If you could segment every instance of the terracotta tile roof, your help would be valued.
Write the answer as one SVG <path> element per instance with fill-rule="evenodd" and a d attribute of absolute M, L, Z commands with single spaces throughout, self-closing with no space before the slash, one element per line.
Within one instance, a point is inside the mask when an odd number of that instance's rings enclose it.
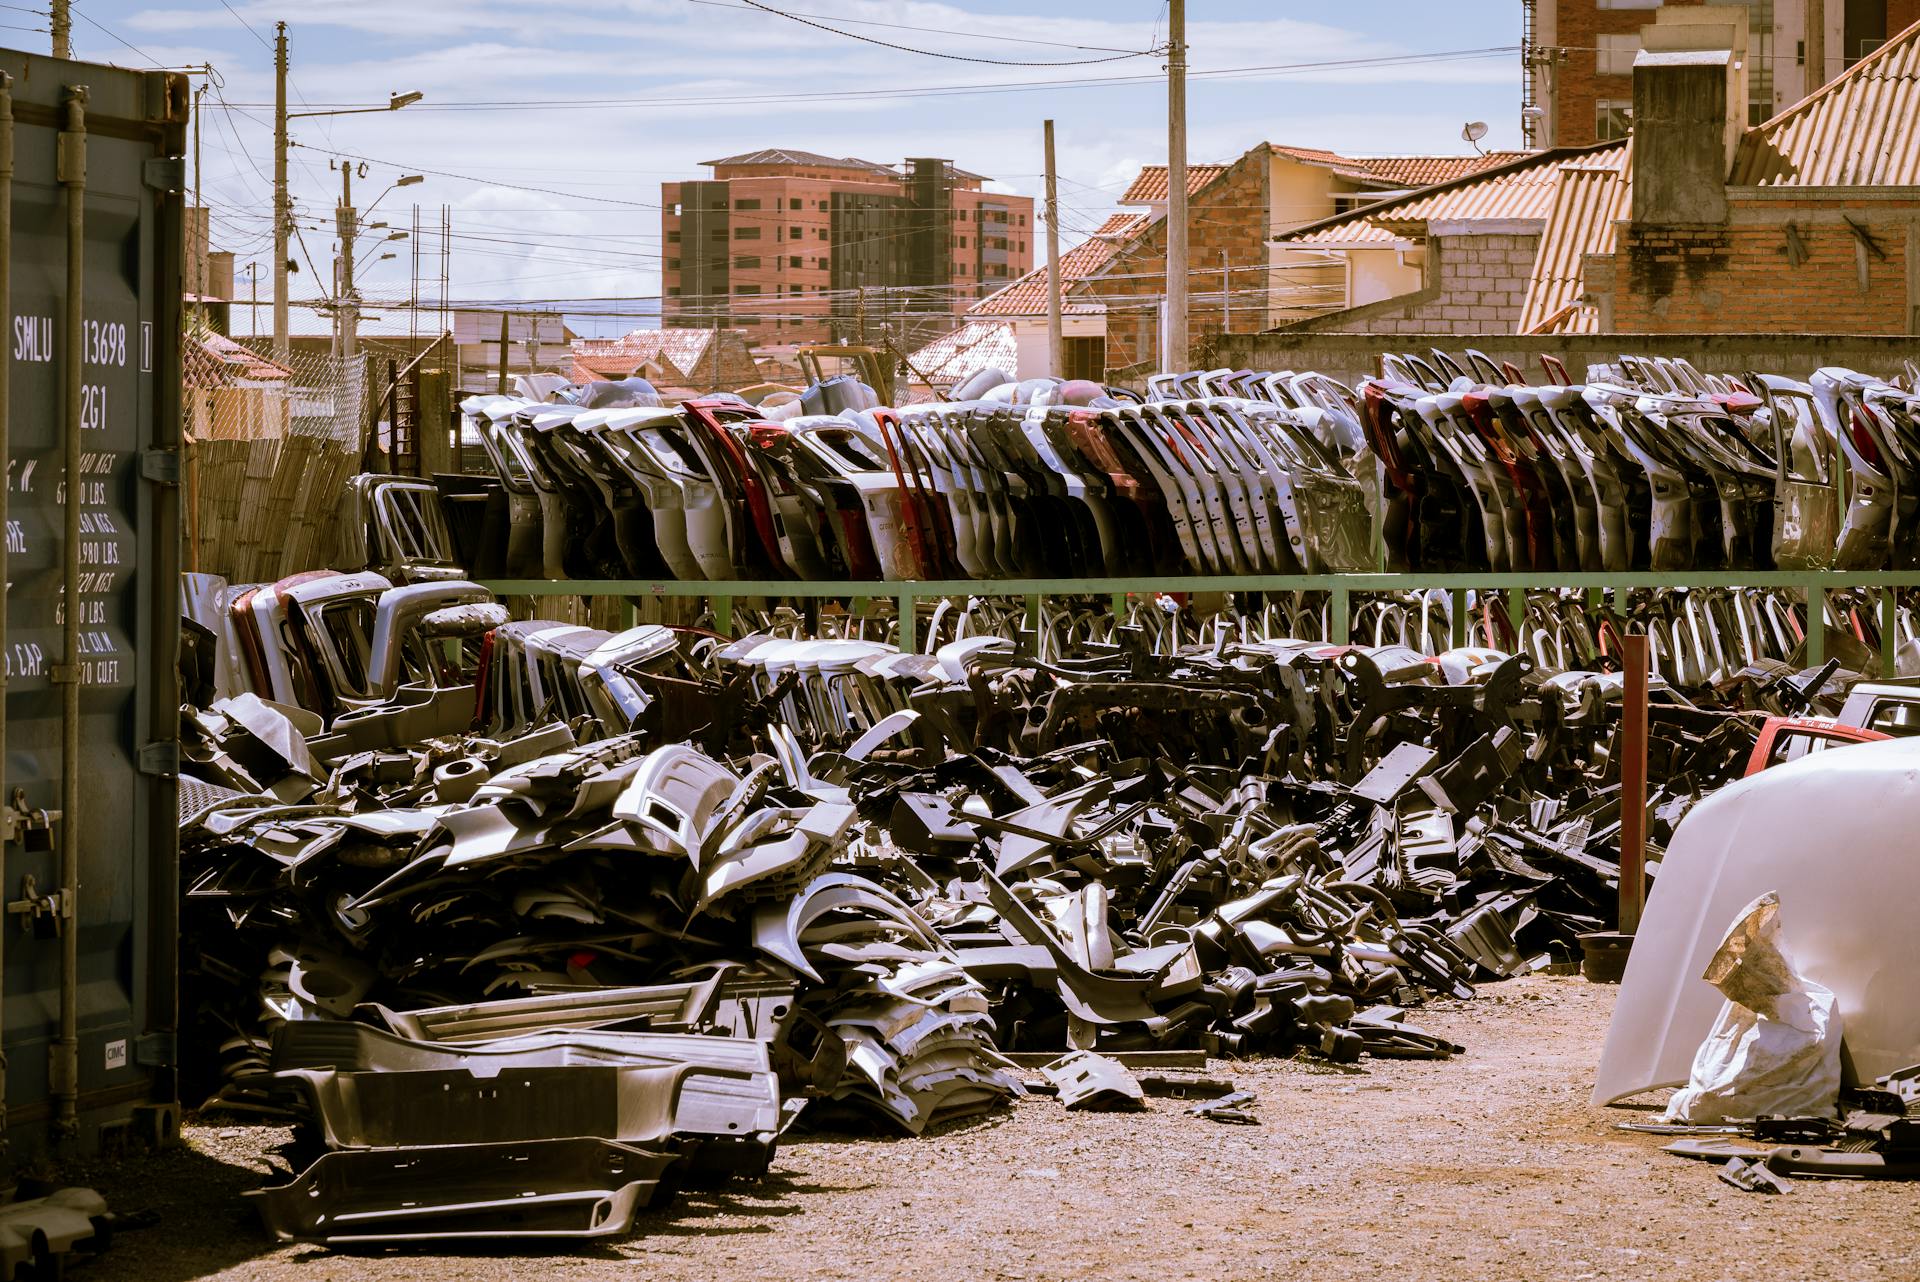
<path fill-rule="evenodd" d="M 572 356 L 570 377 L 575 384 L 597 381 L 619 381 L 632 376 L 638 371 L 647 370 L 643 375 L 658 383 L 663 379 L 678 382 L 686 378 L 685 372 L 657 356 L 586 354 L 575 352 Z"/>
<path fill-rule="evenodd" d="M 1411 189 L 1450 181 L 1522 159 L 1530 153 L 1518 151 L 1497 151 L 1479 155 L 1445 156 L 1391 156 L 1347 157 L 1333 167 L 1352 176 L 1369 178 L 1397 189 Z"/>
<path fill-rule="evenodd" d="M 1167 201 L 1169 197 L 1168 171 L 1165 165 L 1145 166 L 1116 204 L 1149 204 Z M 1229 164 L 1190 164 L 1187 169 L 1187 185 L 1189 197 L 1195 194 L 1229 169 Z"/>
<path fill-rule="evenodd" d="M 977 319 L 969 321 L 956 330 L 920 348 L 909 356 L 910 367 L 936 387 L 949 387 L 981 368 L 993 365 L 1011 374 L 1016 368 L 1016 342 L 1013 323 L 1006 320 Z"/>
<path fill-rule="evenodd" d="M 293 378 L 291 370 L 218 333 L 210 331 L 196 336 L 189 336 L 183 346 L 184 379 L 188 386 L 206 388 L 229 386 L 234 380 L 243 379 L 259 382 L 282 382 Z"/>
<path fill-rule="evenodd" d="M 1611 254 L 1616 246 L 1615 221 L 1626 217 L 1630 206 L 1631 144 L 1585 163 L 1562 165 L 1557 172 L 1554 198 L 1540 242 L 1519 323 L 1521 333 L 1586 333 L 1598 331 L 1598 310 L 1585 302 L 1584 257 L 1590 254 Z"/>
<path fill-rule="evenodd" d="M 1386 245 L 1405 238 L 1411 225 L 1436 220 L 1545 220 L 1552 206 L 1560 167 L 1572 163 L 1589 163 L 1610 151 L 1624 151 L 1623 142 L 1590 147 L 1557 149 L 1524 155 L 1505 164 L 1315 222 L 1277 237 L 1275 243 L 1334 247 L 1371 244 Z"/>
<path fill-rule="evenodd" d="M 637 329 L 614 339 L 577 339 L 570 345 L 577 360 L 584 358 L 592 369 L 621 369 L 620 378 L 645 361 L 663 359 L 679 371 L 691 370 L 710 355 L 709 348 L 714 332 L 709 329 L 681 328 Z"/>
<path fill-rule="evenodd" d="M 1113 214 L 1085 241 L 1061 254 L 1061 276 L 1064 289 L 1098 272 L 1123 248 L 1127 241 L 1155 221 L 1145 214 Z M 1011 315 L 1031 316 L 1047 314 L 1048 270 L 1042 265 L 968 308 L 970 316 Z M 1064 311 L 1099 311 L 1098 305 L 1063 302 Z"/>
<path fill-rule="evenodd" d="M 1730 180 L 1736 186 L 1920 186 L 1920 23 L 1915 23 L 1817 91 L 1745 134 L 1735 154 Z"/>

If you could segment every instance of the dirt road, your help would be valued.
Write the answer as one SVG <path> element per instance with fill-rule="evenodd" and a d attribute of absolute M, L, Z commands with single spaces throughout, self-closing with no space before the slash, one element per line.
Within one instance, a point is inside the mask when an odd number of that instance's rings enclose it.
<path fill-rule="evenodd" d="M 431 1278 L 726 1282 L 730 1279 L 1207 1279 L 1418 1280 L 1781 1279 L 1920 1279 L 1920 1185 L 1799 1181 L 1785 1198 L 1740 1193 L 1717 1181 L 1713 1168 L 1661 1154 L 1658 1138 L 1615 1131 L 1624 1112 L 1589 1108 L 1586 1097 L 1615 991 L 1576 979 L 1533 978 L 1485 988 L 1475 1001 L 1439 1003 L 1413 1015 L 1414 1022 L 1469 1046 L 1467 1055 L 1445 1063 L 1376 1061 L 1350 1072 L 1305 1060 L 1214 1065 L 1211 1071 L 1257 1093 L 1260 1127 L 1230 1127 L 1185 1116 L 1181 1103 L 1157 1100 L 1148 1114 L 1070 1114 L 1046 1098 L 921 1139 L 811 1138 L 784 1145 L 766 1182 L 690 1194 L 647 1214 L 632 1240 L 582 1250 L 340 1255 L 313 1247 L 273 1248 L 237 1192 L 260 1182 L 261 1157 L 285 1132 L 212 1123 L 188 1128 L 188 1147 L 91 1176 L 117 1208 L 155 1207 L 162 1225 L 124 1238 L 76 1278 L 175 1282 L 193 1278 L 410 1282 Z"/>

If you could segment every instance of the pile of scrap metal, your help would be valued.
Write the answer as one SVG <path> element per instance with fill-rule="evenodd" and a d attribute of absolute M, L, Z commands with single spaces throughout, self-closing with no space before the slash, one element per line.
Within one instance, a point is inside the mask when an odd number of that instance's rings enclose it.
<path fill-rule="evenodd" d="M 1391 569 L 1577 570 L 1581 571 L 1798 568 L 1905 569 L 1920 564 L 1919 526 L 1899 496 L 1920 482 L 1920 395 L 1907 386 L 1839 367 L 1816 370 L 1807 382 L 1771 375 L 1707 375 L 1682 360 L 1622 358 L 1615 364 L 1590 367 L 1578 383 L 1555 358 L 1541 357 L 1551 383 L 1535 384 L 1516 368 L 1469 349 L 1461 361 L 1437 350 L 1427 355 L 1384 353 L 1381 376 L 1347 388 L 1321 375 L 1225 369 L 1161 375 L 1148 381 L 1155 400 L 1176 406 L 1264 403 L 1341 415 L 1365 436 L 1368 462 L 1382 465 L 1386 557 Z"/>
<path fill-rule="evenodd" d="M 243 590 L 216 619 L 186 724 L 182 794 L 183 957 L 201 1063 L 188 1067 L 225 1108 L 301 1121 L 300 1175 L 259 1197 L 278 1236 L 338 1242 L 524 1233 L 581 1237 L 626 1231 L 664 1178 L 761 1171 L 786 1121 L 918 1131 L 999 1105 L 1021 1089 L 1005 1052 L 1195 1048 L 1226 1056 L 1301 1048 L 1327 1057 L 1448 1056 L 1459 1049 L 1402 1018 L 1424 998 L 1577 956 L 1577 935 L 1610 925 L 1619 823 L 1617 675 L 1543 672 L 1527 654 L 1231 641 L 1155 656 L 1137 631 L 1044 662 L 982 635 L 914 655 L 877 642 L 751 637 L 729 643 L 648 627 L 615 636 L 553 624 L 439 619 L 458 583 L 394 587 L 362 573 Z M 1752 717 L 1702 710 L 1660 688 L 1652 749 L 1656 843 L 1698 795 L 1736 774 L 1753 739 Z M 466 710 L 405 743 L 397 720 L 361 735 L 368 708 L 440 706 Z M 276 659 L 229 662 L 222 648 L 255 618 Z M 423 701 L 355 702 L 413 685 Z M 250 688 L 218 696 L 220 673 Z"/>
<path fill-rule="evenodd" d="M 720 394 L 666 407 L 644 386 L 468 398 L 462 427 L 491 463 L 492 475 L 358 476 L 350 482 L 345 561 L 409 582 L 448 578 L 464 567 L 482 579 L 935 580 L 1197 574 L 1307 574 L 1374 569 L 1376 514 L 1387 568 L 1509 572 L 1913 567 L 1920 562 L 1920 527 L 1905 496 L 1920 490 L 1920 393 L 1839 367 L 1816 370 L 1807 382 L 1769 375 L 1703 375 L 1682 361 L 1622 359 L 1576 379 L 1549 357 L 1545 384 L 1469 350 L 1464 357 L 1385 353 L 1382 376 L 1349 387 L 1323 374 L 1225 369 L 1153 376 L 1147 397 L 1085 381 L 1011 380 L 991 369 L 957 388 L 951 401 L 889 409 L 867 396 L 811 395 L 773 406 Z"/>

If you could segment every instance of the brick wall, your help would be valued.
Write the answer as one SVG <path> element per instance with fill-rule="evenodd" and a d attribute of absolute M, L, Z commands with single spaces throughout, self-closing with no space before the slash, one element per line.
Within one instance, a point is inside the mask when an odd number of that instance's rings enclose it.
<path fill-rule="evenodd" d="M 1537 231 L 1512 231 L 1482 234 L 1437 233 L 1427 238 L 1426 286 L 1418 292 L 1331 313 L 1281 327 L 1280 332 L 1365 332 L 1374 334 L 1485 333 L 1517 329 L 1539 240 Z"/>
<path fill-rule="evenodd" d="M 1907 264 L 1910 217 L 1884 201 L 1748 199 L 1733 192 L 1729 225 L 1625 226 L 1614 256 L 1588 256 L 1585 271 L 1587 290 L 1599 302 L 1602 327 L 1621 333 L 1715 333 L 1798 332 L 1815 328 L 1857 334 L 1900 334 L 1912 332 Z M 1848 218 L 1870 236 L 1875 249 L 1864 248 Z"/>
<path fill-rule="evenodd" d="M 1264 297 L 1271 161 L 1269 148 L 1264 144 L 1252 149 L 1189 200 L 1189 331 L 1192 350 L 1199 351 L 1203 338 L 1221 333 L 1226 319 L 1222 306 L 1223 259 L 1232 283 L 1232 327 L 1238 331 L 1261 330 L 1268 324 Z M 1159 303 L 1165 287 L 1165 223 L 1158 221 L 1113 258 L 1099 276 L 1068 285 L 1069 300 L 1103 302 L 1107 307 L 1107 364 L 1111 375 L 1120 380 L 1159 370 Z"/>

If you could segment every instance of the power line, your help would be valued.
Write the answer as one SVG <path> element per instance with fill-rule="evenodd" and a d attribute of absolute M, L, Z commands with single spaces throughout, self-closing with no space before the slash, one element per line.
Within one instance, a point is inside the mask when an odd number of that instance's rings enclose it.
<path fill-rule="evenodd" d="M 956 54 L 914 47 L 839 29 L 798 13 L 780 10 L 758 0 L 743 0 L 744 6 L 825 32 L 860 42 L 916 55 L 967 63 L 1006 66 L 1080 66 L 1114 62 L 1152 55 L 1154 50 L 1120 52 L 1103 57 L 1074 60 L 1009 60 Z"/>
<path fill-rule="evenodd" d="M 571 110 L 583 107 L 657 107 L 771 105 L 798 102 L 860 102 L 898 98 L 964 96 L 1074 88 L 1104 88 L 1161 82 L 1158 73 L 928 86 L 898 86 L 858 90 L 638 98 L 505 99 L 426 101 L 409 108 L 416 114 L 435 111 L 472 112 L 543 110 Z M 1517 45 L 1433 52 L 1189 71 L 1189 79 L 1255 79 L 1325 71 L 1361 70 L 1460 61 L 1475 61 L 1509 56 L 1519 50 Z M 385 106 L 352 102 L 325 102 L 324 107 Z M 234 106 L 266 108 L 267 104 L 245 103 Z"/>
<path fill-rule="evenodd" d="M 973 40 L 1071 49 L 1083 51 L 1126 54 L 1134 54 L 1132 50 L 986 33 L 937 28 L 821 14 L 799 14 L 800 17 L 826 19 L 840 24 L 912 31 L 933 34 L 954 35 Z M 689 3 L 732 9 L 745 9 L 748 5 L 727 0 L 688 0 Z"/>
<path fill-rule="evenodd" d="M 71 10 L 84 21 L 158 68 L 164 65 L 143 50 L 132 44 L 76 7 Z"/>
<path fill-rule="evenodd" d="M 273 47 L 227 0 L 220 0 L 221 5 L 266 49 L 271 52 Z"/>

